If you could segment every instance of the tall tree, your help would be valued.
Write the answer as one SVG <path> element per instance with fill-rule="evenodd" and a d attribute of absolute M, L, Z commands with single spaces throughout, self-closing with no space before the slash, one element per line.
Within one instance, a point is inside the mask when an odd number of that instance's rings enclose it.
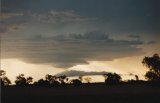
<path fill-rule="evenodd" d="M 155 54 L 151 57 L 145 57 L 142 62 L 149 70 L 150 71 L 146 71 L 148 72 L 145 74 L 146 79 L 150 81 L 160 81 L 160 58 L 158 54 Z"/>
<path fill-rule="evenodd" d="M 7 76 L 6 77 L 6 72 L 4 70 L 0 70 L 0 80 L 1 86 L 4 86 L 12 84 L 11 83 L 11 82 Z"/>

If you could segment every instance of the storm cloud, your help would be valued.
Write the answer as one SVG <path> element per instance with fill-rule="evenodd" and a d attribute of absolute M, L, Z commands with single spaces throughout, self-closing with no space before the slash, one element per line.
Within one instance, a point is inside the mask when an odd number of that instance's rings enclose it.
<path fill-rule="evenodd" d="M 115 40 L 109 37 L 110 36 L 102 32 L 93 31 L 95 32 L 90 32 L 83 34 L 58 35 L 50 37 L 45 37 L 41 35 L 34 36 L 29 38 L 22 38 L 14 40 L 13 39 L 11 40 L 7 38 L 5 39 L 3 37 L 2 44 L 2 58 L 17 58 L 26 62 L 32 63 L 43 64 L 48 64 L 52 65 L 56 67 L 66 68 L 74 66 L 78 64 L 87 64 L 89 60 L 90 61 L 105 61 L 112 60 L 118 58 L 122 58 L 130 56 L 140 55 L 142 53 L 142 49 L 137 46 L 144 44 L 143 43 L 143 41 L 137 40 Z M 5 40 L 5 42 L 3 42 L 3 40 Z"/>
<path fill-rule="evenodd" d="M 143 33 L 150 35 L 159 35 L 160 31 L 160 14 L 159 12 L 160 8 L 159 6 L 160 2 L 157 0 L 125 0 L 121 1 L 117 0 L 88 0 L 84 1 L 76 0 L 43 0 L 10 0 L 2 0 L 2 13 L 15 13 L 17 14 L 22 13 L 26 14 L 24 18 L 26 18 L 33 23 L 37 26 L 35 22 L 39 20 L 40 22 L 51 23 L 57 23 L 75 22 L 70 25 L 66 25 L 66 27 L 68 27 L 66 31 L 73 31 L 73 29 L 80 30 L 78 31 L 83 31 L 83 27 L 87 27 L 87 29 L 97 30 L 120 34 L 131 33 L 135 33 L 139 35 Z M 91 19 L 94 21 L 90 21 L 87 25 L 80 22 L 79 21 L 83 21 L 88 22 L 87 20 L 89 20 Z M 28 16 L 30 16 L 34 17 L 32 22 Z M 60 25 L 61 29 L 64 25 Z M 27 15 L 28 11 L 31 14 Z M 92 18 L 96 18 L 96 20 L 94 19 Z M 79 25 L 81 26 L 76 26 Z M 77 23 L 78 20 L 78 24 Z"/>
<path fill-rule="evenodd" d="M 84 1 L 76 0 L 33 0 L 2 0 L 2 24 L 0 28 L 0 34 L 2 34 L 2 38 L 1 55 L 3 59 L 10 58 L 14 58 L 22 60 L 29 63 L 38 64 L 48 64 L 52 65 L 56 67 L 64 68 L 68 68 L 80 64 L 86 64 L 90 61 L 107 61 L 126 57 L 137 56 L 143 54 L 143 50 L 144 42 L 150 44 L 157 43 L 160 31 L 159 26 L 160 28 L 159 1 L 157 0 L 123 0 L 123 2 L 118 0 L 88 0 Z M 149 35 L 149 40 L 144 40 L 146 39 L 142 37 L 147 37 Z"/>

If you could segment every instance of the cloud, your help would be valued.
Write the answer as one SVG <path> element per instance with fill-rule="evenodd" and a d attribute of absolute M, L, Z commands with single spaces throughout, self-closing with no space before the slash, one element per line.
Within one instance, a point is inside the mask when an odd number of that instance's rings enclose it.
<path fill-rule="evenodd" d="M 146 43 L 149 44 L 147 45 L 158 43 L 155 41 L 150 41 Z"/>
<path fill-rule="evenodd" d="M 142 54 L 142 49 L 137 47 L 143 44 L 143 41 L 137 40 L 131 40 L 133 41 L 125 40 L 114 40 L 104 33 L 98 32 L 88 32 L 90 33 L 80 34 L 60 35 L 50 37 L 40 36 L 42 35 L 36 36 L 34 36 L 30 38 L 22 38 L 14 40 L 8 39 L 8 40 L 4 38 L 2 40 L 2 47 L 1 55 L 2 53 L 2 58 L 17 58 L 26 62 L 33 63 L 44 64 L 48 64 L 52 65 L 56 67 L 64 68 L 68 68 L 79 64 L 87 64 L 89 60 L 90 61 L 107 61 L 119 58 L 128 57 Z"/>
<path fill-rule="evenodd" d="M 25 14 L 21 13 L 2 13 L 1 16 L 1 20 L 4 20 L 16 17 L 23 16 Z"/>
<path fill-rule="evenodd" d="M 90 0 L 82 1 L 77 0 L 73 1 L 74 0 L 65 1 L 67 0 L 62 0 L 61 2 L 57 2 L 57 0 L 44 0 L 46 1 L 40 0 L 33 0 L 35 1 L 30 0 L 24 1 L 26 0 L 13 0 L 15 1 L 9 0 L 2 0 L 2 10 L 3 12 L 4 8 L 8 8 L 8 9 L 4 11 L 14 12 L 18 12 L 22 11 L 25 12 L 27 11 L 32 12 L 28 14 L 28 16 L 32 16 L 33 21 L 30 22 L 37 22 L 35 21 L 46 23 L 73 23 L 71 29 L 75 27 L 75 25 L 79 25 L 79 21 L 81 24 L 81 21 L 94 20 L 90 22 L 89 21 L 89 25 L 81 25 L 76 28 L 76 30 L 82 30 L 83 27 L 87 28 L 92 28 L 92 30 L 98 30 L 105 31 L 113 33 L 122 34 L 134 33 L 139 34 L 145 33 L 145 35 L 159 35 L 160 31 L 159 27 L 160 27 L 159 3 L 159 1 L 157 0 L 140 0 L 142 1 L 136 0 L 132 1 L 128 0 L 120 1 L 103 0 L 99 1 L 95 0 L 91 2 Z M 60 28 L 61 28 L 65 25 L 61 25 Z M 98 20 L 94 19 L 98 18 Z"/>
<path fill-rule="evenodd" d="M 34 20 L 38 20 L 39 22 L 48 23 L 65 23 L 74 22 L 78 22 L 85 21 L 93 19 L 94 18 L 90 18 L 84 17 L 78 14 L 73 10 L 58 11 L 52 10 L 47 13 L 46 14 L 34 13 L 29 14 Z"/>
<path fill-rule="evenodd" d="M 139 39 L 142 37 L 138 35 L 129 35 L 130 38 Z"/>
<path fill-rule="evenodd" d="M 18 23 L 16 24 L 12 23 L 14 24 L 9 24 L 1 23 L 3 24 L 0 28 L 0 34 L 4 36 L 5 35 L 7 34 L 8 36 L 12 34 L 14 32 L 19 30 L 23 28 L 23 23 Z"/>
<path fill-rule="evenodd" d="M 26 23 L 26 19 L 24 18 L 24 14 L 22 13 L 11 13 L 7 12 L 3 13 L 2 11 L 1 21 L 0 19 L 1 24 L 0 29 L 0 34 L 1 34 L 5 35 L 3 34 L 12 33 L 10 32 L 16 31 L 22 28 L 25 23 Z"/>
<path fill-rule="evenodd" d="M 64 75 L 68 77 L 81 76 L 95 75 L 102 75 L 110 73 L 108 72 L 104 72 L 106 71 L 102 72 L 89 72 L 81 71 L 71 70 L 67 70 L 65 71 L 57 74 L 54 76 L 64 76 Z"/>

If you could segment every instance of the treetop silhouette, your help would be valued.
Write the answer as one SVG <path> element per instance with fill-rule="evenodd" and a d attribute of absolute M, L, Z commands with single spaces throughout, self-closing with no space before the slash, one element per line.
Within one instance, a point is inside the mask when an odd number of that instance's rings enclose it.
<path fill-rule="evenodd" d="M 149 70 L 145 75 L 146 79 L 150 81 L 160 81 L 160 58 L 158 54 L 155 54 L 151 57 L 145 57 L 142 62 Z"/>

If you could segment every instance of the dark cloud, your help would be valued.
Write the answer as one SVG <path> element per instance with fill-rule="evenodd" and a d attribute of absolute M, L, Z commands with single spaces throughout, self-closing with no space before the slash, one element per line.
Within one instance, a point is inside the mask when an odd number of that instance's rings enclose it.
<path fill-rule="evenodd" d="M 71 70 L 67 70 L 65 71 L 57 74 L 54 76 L 64 76 L 64 75 L 68 77 L 80 76 L 84 76 L 95 75 L 102 75 L 110 73 L 108 72 L 103 71 L 105 72 L 89 72 L 81 71 Z"/>
<path fill-rule="evenodd" d="M 140 39 L 141 37 L 142 36 L 136 35 L 129 35 L 130 38 Z"/>
<path fill-rule="evenodd" d="M 35 19 L 39 20 L 38 19 L 49 23 L 69 21 L 77 21 L 86 20 L 87 16 L 89 18 L 97 18 L 97 20 L 92 22 L 89 26 L 93 26 L 91 30 L 98 30 L 112 32 L 119 34 L 122 33 L 139 33 L 139 34 L 143 33 L 151 35 L 158 35 L 160 32 L 160 12 L 159 14 L 160 6 L 159 8 L 160 1 L 156 0 L 125 0 L 121 1 L 117 0 L 88 0 L 84 1 L 76 0 L 44 0 L 12 0 L 2 0 L 2 11 L 9 12 L 30 12 L 32 11 L 34 16 L 38 18 Z M 61 12 L 56 12 L 59 11 Z"/>
<path fill-rule="evenodd" d="M 33 0 L 2 0 L 2 9 L 3 17 L 2 25 L 0 28 L 0 33 L 3 34 L 9 33 L 2 37 L 2 58 L 15 58 L 20 59 L 24 61 L 32 63 L 36 63 L 49 64 L 57 67 L 61 67 L 66 68 L 79 64 L 85 64 L 89 61 L 100 61 L 104 60 L 105 61 L 120 58 L 138 55 L 142 54 L 142 48 L 139 46 L 144 44 L 140 35 L 143 34 L 143 36 L 152 34 L 152 39 L 160 33 L 160 20 L 158 0 L 122 0 L 124 1 L 116 0 L 88 0 L 84 1 L 78 0 Z M 102 31 L 115 35 L 118 39 L 113 39 L 108 35 L 102 32 L 90 32 L 83 34 L 82 33 L 93 30 Z M 132 39 L 130 40 L 124 40 L 125 37 L 121 39 L 118 38 L 122 37 L 128 34 L 137 34 L 128 36 Z M 25 27 L 20 33 L 12 32 L 18 30 L 25 25 Z M 53 36 L 57 32 L 65 35 L 59 35 Z M 69 33 L 76 33 L 74 34 L 66 35 Z M 154 42 L 148 42 L 148 44 L 152 44 Z M 35 35 L 40 33 L 43 35 Z M 16 35 L 22 35 L 19 37 Z M 158 38 L 155 39 L 158 41 Z"/>
<path fill-rule="evenodd" d="M 22 13 L 2 13 L 1 18 L 1 20 L 3 20 L 16 17 L 25 15 Z"/>
<path fill-rule="evenodd" d="M 116 40 L 112 39 L 107 35 L 103 33 L 99 32 L 88 32 L 90 33 L 81 34 L 61 35 L 54 36 L 50 37 L 44 37 L 40 35 L 32 37 L 33 38 L 22 38 L 14 40 L 12 39 L 8 39 L 8 40 L 4 38 L 2 40 L 2 58 L 17 58 L 27 62 L 33 63 L 48 64 L 58 67 L 66 68 L 71 67 L 78 64 L 86 64 L 88 60 L 89 61 L 105 61 L 131 56 L 139 55 L 142 53 L 142 49 L 137 47 L 143 44 L 143 42 L 138 40 L 131 40 L 133 41 L 125 40 Z"/>
<path fill-rule="evenodd" d="M 23 27 L 27 20 L 26 19 L 25 15 L 22 13 L 3 13 L 2 11 L 2 15 L 0 20 L 1 24 L 0 29 L 0 34 L 7 34 L 5 33 L 11 32 L 12 34 L 13 31 L 17 31 L 17 30 L 22 28 L 20 27 Z"/>
<path fill-rule="evenodd" d="M 147 44 L 154 44 L 158 42 L 155 41 L 151 41 L 147 42 Z"/>
<path fill-rule="evenodd" d="M 34 21 L 36 21 L 46 23 L 54 23 L 52 24 L 63 23 L 78 22 L 86 21 L 94 19 L 95 18 L 87 18 L 82 16 L 78 14 L 73 10 L 69 10 L 59 11 L 52 10 L 50 11 L 49 12 L 45 14 L 35 13 L 31 13 L 27 14 L 30 15 Z"/>

